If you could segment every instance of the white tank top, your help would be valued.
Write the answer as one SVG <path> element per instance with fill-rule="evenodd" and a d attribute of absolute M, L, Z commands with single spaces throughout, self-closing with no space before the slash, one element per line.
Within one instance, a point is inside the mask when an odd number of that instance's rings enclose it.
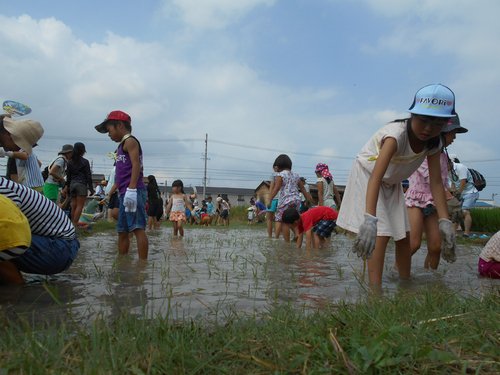
<path fill-rule="evenodd" d="M 184 199 L 182 198 L 171 198 L 173 199 L 171 211 L 184 211 Z"/>

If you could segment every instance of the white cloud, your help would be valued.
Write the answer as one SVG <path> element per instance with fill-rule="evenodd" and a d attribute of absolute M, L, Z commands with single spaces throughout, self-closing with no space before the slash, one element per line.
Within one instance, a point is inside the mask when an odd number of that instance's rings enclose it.
<path fill-rule="evenodd" d="M 272 6 L 276 0 L 193 0 L 189 1 L 181 0 L 164 0 L 163 11 L 166 17 L 175 19 L 179 17 L 183 20 L 185 24 L 195 29 L 222 29 L 238 20 L 250 11 L 259 6 Z"/>
<path fill-rule="evenodd" d="M 87 44 L 75 37 L 69 27 L 54 18 L 36 20 L 26 15 L 18 18 L 9 18 L 0 15 L 0 65 L 8 74 L 0 75 L 0 99 L 14 99 L 30 105 L 33 110 L 32 117 L 40 121 L 45 128 L 47 136 L 38 150 L 54 151 L 59 148 L 57 137 L 66 136 L 73 142 L 83 139 L 106 138 L 92 129 L 112 110 L 122 109 L 131 115 L 134 132 L 140 139 L 167 138 L 203 138 L 207 132 L 210 139 L 222 139 L 230 142 L 272 146 L 279 150 L 307 150 L 315 144 L 306 140 L 316 136 L 312 129 L 330 128 L 331 124 L 330 116 L 308 115 L 312 107 L 327 106 L 338 94 L 335 89 L 324 88 L 317 90 L 313 88 L 293 89 L 263 81 L 255 71 L 245 64 L 229 60 L 222 63 L 191 64 L 180 58 L 173 58 L 174 53 L 158 43 L 146 43 L 109 32 L 102 43 Z M 173 142 L 168 144 L 154 143 L 146 144 L 151 156 L 144 157 L 152 170 L 162 171 L 155 165 L 199 165 L 204 143 Z M 109 142 L 94 143 L 87 139 L 89 157 L 104 159 L 103 155 L 116 146 Z M 263 155 L 254 150 L 242 149 L 233 155 L 245 159 L 259 159 Z M 190 157 L 165 160 L 160 156 L 166 150 Z M 237 169 L 242 162 L 225 159 L 226 167 Z M 210 144 L 211 151 L 221 151 L 221 147 Z"/>

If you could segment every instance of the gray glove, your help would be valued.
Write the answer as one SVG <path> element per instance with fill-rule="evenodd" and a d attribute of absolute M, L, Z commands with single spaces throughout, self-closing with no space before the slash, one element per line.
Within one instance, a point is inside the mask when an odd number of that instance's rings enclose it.
<path fill-rule="evenodd" d="M 458 223 L 462 222 L 465 218 L 462 207 L 461 202 L 455 197 L 454 197 L 447 200 L 448 211 L 450 218 L 450 220 L 454 223 Z"/>
<path fill-rule="evenodd" d="M 364 217 L 364 222 L 360 227 L 357 235 L 354 242 L 353 252 L 357 254 L 358 257 L 365 257 L 369 260 L 372 256 L 372 253 L 374 249 L 377 236 L 377 226 L 378 218 L 375 217 L 365 212 Z"/>
<path fill-rule="evenodd" d="M 442 237 L 441 255 L 444 260 L 448 262 L 454 262 L 456 259 L 456 242 L 453 228 L 451 220 L 445 219 L 439 219 L 439 230 Z"/>
<path fill-rule="evenodd" d="M 461 199 L 461 195 L 462 193 L 457 189 L 453 190 L 451 192 L 452 196 L 453 195 L 459 200 Z"/>

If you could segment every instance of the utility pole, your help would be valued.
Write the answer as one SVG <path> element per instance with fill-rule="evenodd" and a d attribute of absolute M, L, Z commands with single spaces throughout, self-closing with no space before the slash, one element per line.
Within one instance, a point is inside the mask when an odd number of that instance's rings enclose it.
<path fill-rule="evenodd" d="M 204 170 L 203 187 L 203 195 L 202 200 L 204 200 L 206 196 L 206 191 L 207 173 L 207 162 L 208 158 L 207 157 L 208 139 L 208 133 L 206 133 L 205 148 L 204 162 L 205 162 Z"/>

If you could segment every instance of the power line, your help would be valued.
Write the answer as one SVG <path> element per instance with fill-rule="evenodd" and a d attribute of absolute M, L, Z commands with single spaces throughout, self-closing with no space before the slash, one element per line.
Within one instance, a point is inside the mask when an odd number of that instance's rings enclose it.
<path fill-rule="evenodd" d="M 355 158 L 351 157 L 345 157 L 326 155 L 308 153 L 304 153 L 287 150 L 288 151 L 282 151 L 275 149 L 262 147 L 252 146 L 251 146 L 218 140 L 212 140 L 212 142 L 237 147 L 252 149 L 268 151 L 278 153 L 282 153 L 298 155 L 307 156 L 314 156 L 328 158 L 344 159 L 348 160 L 352 160 Z"/>

